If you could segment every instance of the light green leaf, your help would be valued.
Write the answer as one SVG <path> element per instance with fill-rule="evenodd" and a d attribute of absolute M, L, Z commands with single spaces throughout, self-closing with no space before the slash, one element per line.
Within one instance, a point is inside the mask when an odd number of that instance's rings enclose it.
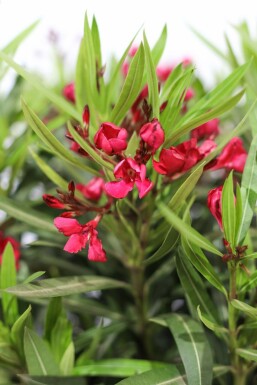
<path fill-rule="evenodd" d="M 219 48 L 207 39 L 205 35 L 201 34 L 201 33 L 191 26 L 190 28 L 195 35 L 202 41 L 203 41 L 205 45 L 209 47 L 212 51 L 223 59 L 224 59 L 227 63 L 228 59 L 227 55 L 222 52 Z"/>
<path fill-rule="evenodd" d="M 99 290 L 118 288 L 127 288 L 128 286 L 123 282 L 118 281 L 113 279 L 106 278 L 102 278 L 97 276 L 74 276 L 72 277 L 67 277 L 53 278 L 42 280 L 37 281 L 33 283 L 26 284 L 22 284 L 8 288 L 5 291 L 19 297 L 26 298 L 32 297 L 37 298 L 56 297 Z"/>
<path fill-rule="evenodd" d="M 248 361 L 253 361 L 257 362 L 257 350 L 251 349 L 245 349 L 239 348 L 241 349 L 236 349 L 237 354 L 241 357 L 242 357 Z"/>
<path fill-rule="evenodd" d="M 1 278 L 0 285 L 2 292 L 2 307 L 5 323 L 12 326 L 18 317 L 18 306 L 17 299 L 10 294 L 4 291 L 4 290 L 10 286 L 16 285 L 16 272 L 15 257 L 13 248 L 12 243 L 8 242 L 5 248 L 2 256 L 1 273 Z"/>
<path fill-rule="evenodd" d="M 161 212 L 166 220 L 179 232 L 181 233 L 181 235 L 186 237 L 191 242 L 195 244 L 199 247 L 209 251 L 217 255 L 222 256 L 222 253 L 218 250 L 215 247 L 211 242 L 200 234 L 200 233 L 184 222 L 166 206 L 162 203 L 158 203 L 158 207 Z"/>
<path fill-rule="evenodd" d="M 132 60 L 124 84 L 117 102 L 111 114 L 111 121 L 117 125 L 121 124 L 122 121 L 131 106 L 140 92 L 141 91 L 144 69 L 145 60 L 144 59 L 144 48 L 141 44 L 136 54 Z"/>
<path fill-rule="evenodd" d="M 186 316 L 179 314 L 171 314 L 156 318 L 164 321 L 171 331 L 174 338 L 186 371 L 188 385 L 212 385 L 212 356 L 210 346 L 202 328 L 201 324 Z"/>
<path fill-rule="evenodd" d="M 81 122 L 81 114 L 76 110 L 72 104 L 68 102 L 62 97 L 56 94 L 48 87 L 41 84 L 39 80 L 34 76 L 29 73 L 22 67 L 12 60 L 11 57 L 0 51 L 0 59 L 4 61 L 18 73 L 22 77 L 29 83 L 38 90 L 38 91 L 52 102 L 65 113 L 69 115 L 75 119 Z"/>
<path fill-rule="evenodd" d="M 148 42 L 145 33 L 143 34 L 144 38 L 144 42 L 145 60 L 146 71 L 149 96 L 148 98 L 150 106 L 152 107 L 152 117 L 155 118 L 159 119 L 159 100 L 158 81 L 155 67 Z"/>
<path fill-rule="evenodd" d="M 247 292 L 252 289 L 256 287 L 257 285 L 257 271 L 255 271 L 250 275 L 252 276 L 248 277 L 247 282 L 243 284 L 241 288 L 239 289 L 239 293 L 243 293 Z"/>
<path fill-rule="evenodd" d="M 231 301 L 231 304 L 237 309 L 241 311 L 250 317 L 253 318 L 257 319 L 257 308 L 255 308 L 241 301 L 235 299 Z"/>
<path fill-rule="evenodd" d="M 256 202 L 257 198 L 257 134 L 253 139 L 251 145 L 248 155 L 243 174 L 242 179 L 241 185 L 242 205 L 242 217 L 238 231 L 237 236 L 237 245 L 242 243 L 250 226 Z"/>
<path fill-rule="evenodd" d="M 52 223 L 52 219 L 47 217 L 41 213 L 40 214 L 35 210 L 28 207 L 23 203 L 14 202 L 13 200 L 2 196 L 0 203 L 0 209 L 4 210 L 7 214 L 14 218 L 18 220 L 26 223 L 33 228 L 39 228 L 43 230 L 50 231 L 56 233 L 56 229 Z"/>
<path fill-rule="evenodd" d="M 236 223 L 235 200 L 233 189 L 233 172 L 231 172 L 229 176 L 226 180 L 223 187 L 222 192 L 222 200 L 221 198 L 222 206 L 222 222 L 224 230 L 225 238 L 230 244 L 233 250 L 235 247 L 235 237 Z"/>
<path fill-rule="evenodd" d="M 100 36 L 97 22 L 95 16 L 93 16 L 91 31 L 92 36 L 93 46 L 94 48 L 96 61 L 98 69 L 101 69 L 102 65 L 101 45 Z"/>
<path fill-rule="evenodd" d="M 167 39 L 167 26 L 165 25 L 163 29 L 159 38 L 155 44 L 152 50 L 151 55 L 153 60 L 154 66 L 157 66 L 162 55 L 164 51 Z"/>
<path fill-rule="evenodd" d="M 16 321 L 13 325 L 11 329 L 11 337 L 21 357 L 24 353 L 23 349 L 24 343 L 24 331 L 29 317 L 31 313 L 31 305 L 29 305 L 29 306 L 25 311 Z"/>
<path fill-rule="evenodd" d="M 22 108 L 26 119 L 28 123 L 35 132 L 44 143 L 60 157 L 65 160 L 78 167 L 93 174 L 98 174 L 97 171 L 83 163 L 79 158 L 75 156 L 66 148 L 62 144 L 48 129 L 44 124 L 37 116 L 33 111 L 26 103 L 22 98 Z"/>
<path fill-rule="evenodd" d="M 197 308 L 197 311 L 200 319 L 207 328 L 213 331 L 218 336 L 223 339 L 228 340 L 228 329 L 225 328 L 215 323 L 208 318 L 207 317 L 207 316 L 202 314 L 200 307 L 200 304 Z"/>
<path fill-rule="evenodd" d="M 82 366 L 78 366 L 74 368 L 73 373 L 74 375 L 87 376 L 101 376 L 122 377 L 126 377 L 133 376 L 137 374 L 143 373 L 155 368 L 159 368 L 166 369 L 170 367 L 170 365 L 165 363 L 154 361 L 143 360 L 137 359 L 116 358 L 114 359 L 109 359 L 101 360 L 97 361 L 89 360 Z"/>
<path fill-rule="evenodd" d="M 186 382 L 184 380 L 184 376 L 181 376 L 179 372 L 175 366 L 170 365 L 170 369 L 166 368 L 150 370 L 146 372 L 123 380 L 117 383 L 116 385 L 186 385 Z"/>
<path fill-rule="evenodd" d="M 140 138 L 138 134 L 134 131 L 128 143 L 127 150 L 126 148 L 125 153 L 127 157 L 131 157 L 133 158 L 135 156 L 137 148 L 139 147 Z"/>
<path fill-rule="evenodd" d="M 54 360 L 54 358 L 46 342 L 39 337 L 35 332 L 25 327 L 24 342 L 24 349 L 25 355 L 28 371 L 30 375 L 41 375 L 45 376 L 50 375 L 59 375 L 59 369 L 57 365 Z"/>
<path fill-rule="evenodd" d="M 75 352 L 74 343 L 72 342 L 71 341 L 64 353 L 62 359 L 60 363 L 60 369 L 61 373 L 65 376 L 71 375 L 73 370 L 75 357 Z"/>

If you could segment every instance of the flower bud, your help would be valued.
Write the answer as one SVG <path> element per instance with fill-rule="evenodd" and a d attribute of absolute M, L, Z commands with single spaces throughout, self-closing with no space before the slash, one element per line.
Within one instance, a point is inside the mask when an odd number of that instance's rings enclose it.
<path fill-rule="evenodd" d="M 127 133 L 126 129 L 118 127 L 112 123 L 106 122 L 102 123 L 99 129 L 95 135 L 94 140 L 96 148 L 103 150 L 106 154 L 111 155 L 118 154 L 127 148 L 127 143 L 126 141 L 127 137 Z"/>
<path fill-rule="evenodd" d="M 141 127 L 140 132 L 139 134 L 142 140 L 147 144 L 148 148 L 152 153 L 153 154 L 159 149 L 164 142 L 165 137 L 164 132 L 159 121 L 155 118 L 149 123 L 147 123 Z"/>
<path fill-rule="evenodd" d="M 207 200 L 207 204 L 209 209 L 211 213 L 217 221 L 219 225 L 221 230 L 223 230 L 222 221 L 221 203 L 222 191 L 223 186 L 220 186 L 209 191 Z"/>

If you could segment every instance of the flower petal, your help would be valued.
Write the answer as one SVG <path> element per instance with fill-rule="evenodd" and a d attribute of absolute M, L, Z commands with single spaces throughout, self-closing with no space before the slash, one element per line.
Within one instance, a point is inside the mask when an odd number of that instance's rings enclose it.
<path fill-rule="evenodd" d="M 99 262 L 105 262 L 107 261 L 106 254 L 105 250 L 103 249 L 101 240 L 96 236 L 92 236 L 90 239 L 89 247 L 88 252 L 88 258 L 90 261 Z"/>
<path fill-rule="evenodd" d="M 115 198 L 123 198 L 133 189 L 134 183 L 132 182 L 127 182 L 123 180 L 115 182 L 116 181 L 106 183 L 105 186 L 105 191 L 111 196 Z"/>
<path fill-rule="evenodd" d="M 79 224 L 79 222 L 75 219 L 60 217 L 58 217 L 54 219 L 54 224 L 57 228 L 59 232 L 61 232 L 66 236 L 71 236 L 72 234 L 81 233 L 83 229 L 83 226 Z"/>
<path fill-rule="evenodd" d="M 84 234 L 80 233 L 82 234 L 75 234 L 71 235 L 64 247 L 64 250 L 70 253 L 76 253 L 80 251 L 81 249 L 85 247 L 88 239 L 88 234 Z"/>
<path fill-rule="evenodd" d="M 153 184 L 149 179 L 145 179 L 142 181 L 137 181 L 135 182 L 139 192 L 139 198 L 143 198 L 144 196 L 148 194 L 148 192 L 152 189 L 153 185 Z"/>

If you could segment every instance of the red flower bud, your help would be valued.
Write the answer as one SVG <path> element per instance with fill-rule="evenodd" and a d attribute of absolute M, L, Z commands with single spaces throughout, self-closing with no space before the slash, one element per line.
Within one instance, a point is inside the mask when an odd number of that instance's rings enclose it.
<path fill-rule="evenodd" d="M 57 198 L 53 196 L 47 194 L 43 194 L 42 198 L 49 207 L 59 209 L 64 209 L 65 207 L 64 203 L 63 203 Z"/>
<path fill-rule="evenodd" d="M 210 190 L 208 194 L 207 203 L 209 209 L 211 213 L 215 218 L 217 221 L 219 225 L 221 230 L 223 230 L 222 221 L 221 202 L 222 192 L 223 186 L 220 186 L 220 187 Z"/>
<path fill-rule="evenodd" d="M 63 92 L 63 96 L 69 101 L 73 103 L 75 103 L 75 86 L 74 82 L 72 82 L 68 84 L 64 87 Z"/>
<path fill-rule="evenodd" d="M 147 144 L 148 148 L 152 153 L 153 154 L 160 148 L 164 141 L 165 137 L 165 135 L 160 123 L 159 123 L 158 119 L 154 118 L 151 123 L 147 123 L 141 127 L 140 132 L 139 134 L 142 140 Z"/>
<path fill-rule="evenodd" d="M 117 126 L 108 122 L 104 122 L 106 123 L 102 123 L 99 129 L 95 135 L 94 140 L 96 148 L 103 150 L 106 154 L 111 155 L 118 154 L 127 148 L 127 143 L 126 141 L 127 137 L 127 133 L 126 129 Z"/>

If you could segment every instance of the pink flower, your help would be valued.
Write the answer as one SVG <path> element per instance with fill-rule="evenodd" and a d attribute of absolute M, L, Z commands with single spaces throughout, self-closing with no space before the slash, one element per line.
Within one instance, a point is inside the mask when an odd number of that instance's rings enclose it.
<path fill-rule="evenodd" d="M 90 182 L 85 185 L 79 184 L 76 185 L 76 188 L 83 193 L 84 196 L 88 199 L 93 201 L 97 201 L 101 198 L 102 194 L 105 190 L 104 189 L 104 181 L 102 178 L 98 177 L 94 177 Z"/>
<path fill-rule="evenodd" d="M 186 91 L 185 97 L 184 98 L 184 102 L 187 102 L 193 98 L 195 94 L 194 90 L 192 88 L 188 88 Z"/>
<path fill-rule="evenodd" d="M 114 174 L 115 178 L 121 180 L 106 183 L 105 188 L 106 192 L 111 196 L 115 198 L 124 198 L 133 188 L 135 184 L 139 192 L 139 197 L 142 198 L 150 191 L 153 185 L 151 181 L 146 178 L 146 166 L 143 164 L 139 165 L 132 158 L 128 158 L 123 160 L 116 166 L 114 170 Z"/>
<path fill-rule="evenodd" d="M 163 83 L 166 81 L 172 71 L 173 71 L 174 67 L 173 65 L 168 65 L 166 66 L 158 66 L 156 69 L 156 73 L 159 81 Z"/>
<path fill-rule="evenodd" d="M 2 263 L 2 259 L 5 248 L 8 243 L 9 242 L 12 246 L 14 251 L 14 255 L 16 264 L 16 269 L 20 268 L 19 267 L 20 251 L 20 245 L 18 241 L 17 241 L 13 238 L 9 236 L 5 237 L 3 233 L 3 232 L 0 231 L 0 264 Z"/>
<path fill-rule="evenodd" d="M 154 118 L 150 123 L 147 123 L 142 126 L 140 130 L 139 134 L 142 140 L 147 144 L 148 150 L 150 150 L 153 155 L 159 148 L 160 148 L 164 141 L 165 137 L 165 135 L 160 123 L 159 123 L 158 119 Z"/>
<path fill-rule="evenodd" d="M 199 126 L 193 130 L 192 129 L 191 136 L 192 138 L 196 138 L 198 140 L 206 139 L 210 139 L 212 140 L 220 133 L 219 126 L 219 119 L 215 118 L 217 119 L 213 119 Z"/>
<path fill-rule="evenodd" d="M 239 137 L 235 137 L 224 147 L 220 155 L 214 160 L 209 163 L 206 167 L 206 169 L 215 170 L 219 169 L 224 168 L 229 171 L 233 169 L 234 170 L 241 173 L 243 172 L 247 157 L 247 153 L 243 146 L 243 142 Z"/>
<path fill-rule="evenodd" d="M 54 223 L 59 232 L 63 233 L 66 236 L 70 238 L 65 245 L 64 250 L 70 253 L 77 253 L 89 243 L 88 255 L 88 259 L 92 261 L 99 262 L 106 262 L 107 259 L 105 251 L 102 247 L 101 241 L 98 237 L 98 233 L 96 229 L 100 219 L 101 218 L 97 217 L 93 220 L 83 225 L 82 225 L 75 219 L 59 217 L 54 219 Z"/>
<path fill-rule="evenodd" d="M 127 145 L 126 138 L 127 140 L 127 133 L 126 129 L 118 127 L 112 123 L 106 122 L 102 123 L 99 129 L 95 135 L 94 140 L 96 148 L 103 150 L 106 154 L 111 155 L 117 154 L 126 149 Z"/>
<path fill-rule="evenodd" d="M 207 204 L 209 209 L 211 213 L 217 221 L 221 230 L 223 230 L 222 221 L 221 202 L 222 192 L 223 186 L 220 186 L 209 191 L 207 200 Z"/>
<path fill-rule="evenodd" d="M 209 154 L 216 146 L 214 142 L 210 140 L 206 141 L 199 147 L 197 147 L 197 139 L 192 139 L 182 143 L 175 147 L 172 146 L 168 149 L 162 149 L 159 162 L 153 160 L 153 166 L 156 171 L 161 174 L 177 178 L 195 165 L 199 161 Z"/>
<path fill-rule="evenodd" d="M 63 92 L 63 96 L 69 101 L 73 103 L 75 103 L 75 86 L 74 82 L 72 82 L 68 84 L 64 87 Z"/>

